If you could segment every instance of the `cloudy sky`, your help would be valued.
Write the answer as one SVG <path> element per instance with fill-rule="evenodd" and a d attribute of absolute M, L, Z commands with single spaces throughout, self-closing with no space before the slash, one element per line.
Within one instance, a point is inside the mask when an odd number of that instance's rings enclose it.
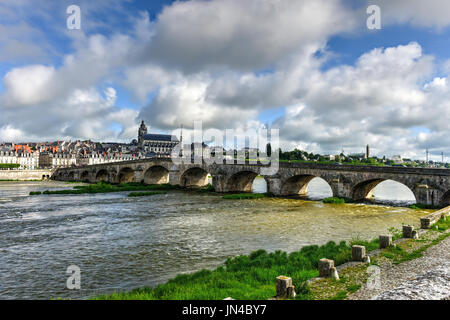
<path fill-rule="evenodd" d="M 360 152 L 368 143 L 376 155 L 395 155 L 423 159 L 427 147 L 437 160 L 442 151 L 450 155 L 450 1 L 446 0 L 201 0 L 184 1 L 91 0 L 0 0 L 0 141 L 32 141 L 66 139 L 91 139 L 101 141 L 129 141 L 135 137 L 141 118 L 148 123 L 152 132 L 170 132 L 183 124 L 187 129 L 201 119 L 204 128 L 227 129 L 258 128 L 267 123 L 279 129 L 283 149 L 299 148 L 321 153 Z M 381 8 L 381 30 L 368 30 L 366 8 L 373 3 Z M 67 29 L 67 7 L 73 3 L 81 8 L 81 30 Z"/>

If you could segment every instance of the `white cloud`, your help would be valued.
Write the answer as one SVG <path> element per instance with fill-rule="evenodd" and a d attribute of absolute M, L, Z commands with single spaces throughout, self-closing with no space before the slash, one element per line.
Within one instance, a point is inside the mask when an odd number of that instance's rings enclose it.
<path fill-rule="evenodd" d="M 25 137 L 24 133 L 20 130 L 15 128 L 11 125 L 5 125 L 1 127 L 0 128 L 0 137 L 5 141 L 16 142 Z"/>
<path fill-rule="evenodd" d="M 6 91 L 6 95 L 3 97 L 5 105 L 14 106 L 30 105 L 38 103 L 45 100 L 48 96 L 48 89 L 55 72 L 54 68 L 40 65 L 33 65 L 21 68 L 16 68 L 6 74 L 3 80 Z"/>
<path fill-rule="evenodd" d="M 286 114 L 275 123 L 280 127 L 282 136 L 288 141 L 295 141 L 300 145 L 309 145 L 313 142 L 318 144 L 322 150 L 338 152 L 343 147 L 350 151 L 361 151 L 366 144 L 371 144 L 379 153 L 390 155 L 398 153 L 419 154 L 422 146 L 414 138 L 413 130 L 418 127 L 428 128 L 432 131 L 437 130 L 449 130 L 442 127 L 450 120 L 447 101 L 450 91 L 444 86 L 446 79 L 436 79 L 424 85 L 424 81 L 432 76 L 434 68 L 433 58 L 423 54 L 420 45 L 416 43 L 383 49 L 375 49 L 361 56 L 355 66 L 339 66 L 324 72 L 316 72 L 314 80 L 308 83 L 303 95 L 297 97 L 302 103 L 287 108 Z"/>
<path fill-rule="evenodd" d="M 89 138 L 99 140 L 129 140 L 135 137 L 139 118 L 145 118 L 154 130 L 170 130 L 183 124 L 189 128 L 195 120 L 202 120 L 205 128 L 246 128 L 260 125 L 260 114 L 274 108 L 286 107 L 286 114 L 274 122 L 280 127 L 284 146 L 304 148 L 316 152 L 340 151 L 342 145 L 347 150 L 360 151 L 368 142 L 377 153 L 418 155 L 426 144 L 438 148 L 446 143 L 450 116 L 448 77 L 445 73 L 437 78 L 434 72 L 436 64 L 432 56 L 424 54 L 419 43 L 412 43 L 371 50 L 361 56 L 354 65 L 339 65 L 323 72 L 323 63 L 331 53 L 326 51 L 327 42 L 332 36 L 350 31 L 357 25 L 354 12 L 344 6 L 345 0 L 248 0 L 179 1 L 167 7 L 152 23 L 146 13 L 132 20 L 133 28 L 106 35 L 64 32 L 74 49 L 63 57 L 58 65 L 40 64 L 18 66 L 8 71 L 3 78 L 4 92 L 0 96 L 0 139 L 17 137 L 44 138 Z M 383 2 L 382 17 L 386 23 L 411 23 L 418 26 L 445 27 L 448 23 L 445 14 L 446 2 L 436 1 L 423 7 L 420 1 Z M 126 88 L 144 107 L 140 110 L 115 107 L 122 88 Z M 107 2 L 97 2 L 88 7 L 88 15 L 105 8 Z M 106 27 L 102 23 L 86 25 L 89 30 Z M 0 31 L 0 39 L 15 40 Z M 417 130 L 427 130 L 426 135 L 417 135 Z"/>
<path fill-rule="evenodd" d="M 223 67 L 246 71 L 269 67 L 292 54 L 298 53 L 299 48 L 314 44 L 324 44 L 329 36 L 350 30 L 353 25 L 353 16 L 341 6 L 341 0 L 280 0 L 213 0 L 211 1 L 199 1 L 177 2 L 165 8 L 159 16 L 154 28 L 154 36 L 150 44 L 143 53 L 144 59 L 157 61 L 169 67 L 175 66 L 189 72 L 194 72 L 207 68 Z"/>

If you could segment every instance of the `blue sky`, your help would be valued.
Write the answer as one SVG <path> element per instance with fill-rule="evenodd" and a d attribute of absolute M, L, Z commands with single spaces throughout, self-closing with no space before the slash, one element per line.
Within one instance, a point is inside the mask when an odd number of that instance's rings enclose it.
<path fill-rule="evenodd" d="M 281 1 L 264 0 L 243 2 L 235 0 L 181 1 L 100 0 L 96 1 L 32 1 L 24 0 L 13 2 L 0 0 L 0 108 L 3 115 L 0 121 L 0 141 L 28 141 L 66 139 L 83 139 L 128 141 L 135 137 L 139 121 L 144 118 L 154 132 L 170 132 L 183 124 L 188 131 L 194 120 L 201 120 L 206 128 L 229 129 L 257 128 L 267 123 L 280 129 L 282 149 L 300 148 L 315 152 L 360 151 L 369 143 L 374 153 L 380 155 L 402 154 L 406 157 L 422 157 L 424 148 L 429 147 L 433 155 L 439 157 L 441 151 L 450 153 L 447 122 L 450 118 L 447 102 L 450 95 L 447 79 L 450 69 L 450 5 L 444 0 L 433 0 L 425 6 L 419 0 L 377 1 L 323 0 Z M 365 8 L 376 3 L 381 9 L 382 30 L 367 30 Z M 78 4 L 81 10 L 81 30 L 66 29 L 67 5 Z"/>

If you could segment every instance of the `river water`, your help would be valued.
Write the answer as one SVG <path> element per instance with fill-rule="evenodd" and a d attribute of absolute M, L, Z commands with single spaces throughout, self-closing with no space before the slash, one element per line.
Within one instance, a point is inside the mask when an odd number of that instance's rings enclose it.
<path fill-rule="evenodd" d="M 323 244 L 330 240 L 350 240 L 356 237 L 371 239 L 386 231 L 390 227 L 401 227 L 402 223 L 417 223 L 428 211 L 378 205 L 349 204 L 343 205 L 328 205 L 320 202 L 293 199 L 223 200 L 219 195 L 177 191 L 146 198 L 128 198 L 126 193 L 118 193 L 87 195 L 54 195 L 28 196 L 29 192 L 68 188 L 73 186 L 57 182 L 0 182 L 0 299 L 24 299 L 81 298 L 115 290 L 127 290 L 144 286 L 153 286 L 179 274 L 218 266 L 229 257 L 249 253 L 257 249 L 293 251 L 310 244 Z M 374 192 L 377 199 L 394 197 L 407 203 L 411 195 L 397 185 L 387 183 L 381 190 Z M 66 290 L 67 267 L 75 265 L 81 269 L 81 291 Z M 309 188 L 311 198 L 322 198 L 330 195 L 328 184 L 314 179 Z M 264 179 L 255 179 L 255 192 L 265 192 Z"/>

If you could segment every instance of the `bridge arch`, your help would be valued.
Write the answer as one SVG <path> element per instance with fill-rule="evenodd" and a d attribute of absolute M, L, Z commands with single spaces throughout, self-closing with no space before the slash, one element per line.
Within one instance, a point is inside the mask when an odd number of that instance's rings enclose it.
<path fill-rule="evenodd" d="M 74 171 L 70 171 L 67 175 L 67 181 L 75 181 L 75 173 Z"/>
<path fill-rule="evenodd" d="M 304 196 L 304 197 L 308 196 L 308 187 L 313 180 L 320 180 L 324 185 L 328 185 L 329 189 L 329 194 L 323 196 L 321 191 L 321 197 L 323 198 L 327 196 L 332 196 L 333 192 L 330 184 L 326 180 L 319 176 L 308 174 L 299 174 L 301 175 L 296 175 L 289 178 L 282 184 L 281 189 L 281 195 L 286 196 Z M 326 190 L 325 193 L 326 194 Z"/>
<path fill-rule="evenodd" d="M 253 183 L 255 179 L 258 175 L 258 173 L 251 171 L 241 171 L 234 174 L 230 177 L 228 179 L 226 183 L 226 190 L 229 192 L 247 192 L 249 193 L 253 191 Z M 269 185 L 268 182 L 267 185 Z"/>
<path fill-rule="evenodd" d="M 109 174 L 107 170 L 105 169 L 101 169 L 96 173 L 96 177 L 95 178 L 96 182 L 104 181 L 107 182 L 109 181 Z"/>
<path fill-rule="evenodd" d="M 208 177 L 209 173 L 205 170 L 202 168 L 198 167 L 194 167 L 189 169 L 188 169 L 181 175 L 180 184 L 181 186 L 186 187 L 202 187 L 208 185 Z"/>
<path fill-rule="evenodd" d="M 165 167 L 161 166 L 152 166 L 145 172 L 144 177 L 144 183 L 147 184 L 151 185 L 160 184 L 165 184 L 169 183 L 169 172 Z"/>
<path fill-rule="evenodd" d="M 133 169 L 129 167 L 125 167 L 120 170 L 118 175 L 117 178 L 118 182 L 121 183 L 129 183 L 134 182 L 135 177 L 134 175 L 134 171 Z"/>
<path fill-rule="evenodd" d="M 414 202 L 417 202 L 417 198 L 413 188 L 402 182 L 394 179 L 380 178 L 371 179 L 360 182 L 353 186 L 351 196 L 353 200 L 358 201 L 365 200 L 373 198 L 373 194 L 376 188 L 381 184 L 389 181 L 401 185 L 406 189 L 410 191 L 411 195 L 414 199 Z M 391 200 L 390 198 L 385 200 Z"/>
<path fill-rule="evenodd" d="M 450 190 L 443 194 L 443 196 L 441 198 L 440 202 L 440 206 L 441 206 L 445 207 L 450 206 Z"/>
<path fill-rule="evenodd" d="M 89 181 L 89 172 L 87 171 L 83 171 L 80 175 L 80 180 L 83 182 Z"/>

